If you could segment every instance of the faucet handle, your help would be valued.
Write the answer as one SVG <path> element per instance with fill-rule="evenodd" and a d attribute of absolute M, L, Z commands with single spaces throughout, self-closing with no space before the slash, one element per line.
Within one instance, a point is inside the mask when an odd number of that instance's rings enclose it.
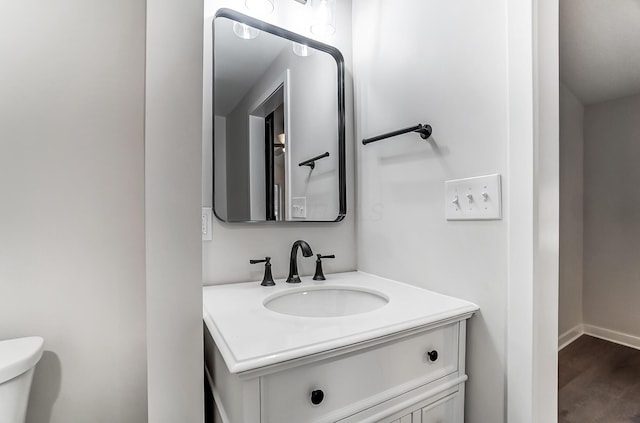
<path fill-rule="evenodd" d="M 271 262 L 270 264 L 271 257 L 265 257 L 265 259 L 250 259 L 250 264 L 265 263 L 265 269 L 263 279 L 260 286 L 274 286 L 275 283 L 272 276 L 271 267 Z"/>
<path fill-rule="evenodd" d="M 250 259 L 250 264 L 252 264 L 265 263 L 265 262 L 270 264 L 270 261 L 271 257 L 265 257 L 265 259 Z"/>
<path fill-rule="evenodd" d="M 329 255 L 325 255 L 317 254 L 316 267 L 315 274 L 313 278 L 313 280 L 326 280 L 325 276 L 324 276 L 322 267 L 322 263 L 321 259 L 328 258 L 335 258 L 334 254 Z"/>

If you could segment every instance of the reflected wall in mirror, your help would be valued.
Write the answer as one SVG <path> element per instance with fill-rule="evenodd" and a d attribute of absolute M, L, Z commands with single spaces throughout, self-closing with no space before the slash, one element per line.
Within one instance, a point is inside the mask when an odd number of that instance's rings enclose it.
<path fill-rule="evenodd" d="M 229 222 L 276 222 L 309 221 L 332 222 L 342 220 L 346 213 L 344 76 L 344 63 L 341 53 L 335 48 L 227 9 L 220 9 L 213 22 L 214 178 L 214 212 L 219 219 Z"/>

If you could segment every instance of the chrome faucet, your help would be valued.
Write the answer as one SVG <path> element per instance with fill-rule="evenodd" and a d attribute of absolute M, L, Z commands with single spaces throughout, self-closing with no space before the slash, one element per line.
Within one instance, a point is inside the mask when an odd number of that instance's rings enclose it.
<path fill-rule="evenodd" d="M 301 248 L 304 257 L 309 257 L 313 255 L 311 248 L 308 243 L 302 240 L 298 240 L 293 243 L 291 250 L 290 261 L 290 268 L 289 275 L 286 281 L 288 283 L 300 283 L 301 280 L 298 274 L 297 260 L 297 256 L 298 248 Z"/>

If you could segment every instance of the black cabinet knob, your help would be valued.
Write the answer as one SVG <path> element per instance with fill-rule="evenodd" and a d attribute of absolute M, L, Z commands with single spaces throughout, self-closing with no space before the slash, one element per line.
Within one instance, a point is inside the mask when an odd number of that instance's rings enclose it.
<path fill-rule="evenodd" d="M 313 390 L 311 394 L 311 400 L 312 404 L 317 405 L 319 405 L 324 399 L 324 392 L 321 390 Z"/>
<path fill-rule="evenodd" d="M 435 350 L 427 352 L 427 357 L 428 355 L 429 360 L 435 362 L 438 358 L 438 352 Z"/>

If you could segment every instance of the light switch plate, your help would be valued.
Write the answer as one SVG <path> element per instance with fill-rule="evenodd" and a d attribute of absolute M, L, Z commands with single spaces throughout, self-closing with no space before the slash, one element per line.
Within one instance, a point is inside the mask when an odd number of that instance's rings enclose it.
<path fill-rule="evenodd" d="M 292 197 L 292 218 L 306 218 L 307 214 L 306 201 L 306 197 Z"/>
<path fill-rule="evenodd" d="M 212 208 L 202 208 L 202 241 L 212 241 L 212 231 L 211 229 L 212 225 Z"/>
<path fill-rule="evenodd" d="M 490 175 L 447 181 L 445 183 L 445 214 L 447 220 L 497 220 L 502 219 L 501 208 L 501 174 Z"/>

